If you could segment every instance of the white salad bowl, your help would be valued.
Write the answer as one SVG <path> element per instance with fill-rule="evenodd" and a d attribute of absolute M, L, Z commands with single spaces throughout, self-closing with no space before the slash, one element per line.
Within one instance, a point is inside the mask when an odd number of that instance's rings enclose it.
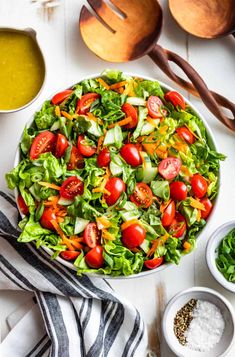
<path fill-rule="evenodd" d="M 187 98 L 182 95 L 186 103 L 191 107 L 193 111 L 202 121 L 206 129 L 209 144 L 211 148 L 217 150 L 215 139 L 213 135 L 211 130 L 206 122 L 205 118 L 202 115 L 196 108 Z M 130 278 L 141 277 L 161 271 L 172 264 L 165 263 L 155 269 L 152 269 L 135 274 L 127 276 L 122 276 L 112 277 L 114 276 L 105 275 L 105 279 L 126 279 Z M 153 81 L 158 81 L 161 87 L 166 91 L 175 91 L 175 89 L 153 77 L 143 76 L 139 74 L 133 73 L 129 73 L 123 72 L 124 75 L 143 78 L 143 79 Z M 219 184 L 218 189 L 218 194 L 214 202 L 213 208 L 211 213 L 207 220 L 207 224 L 212 221 L 214 214 L 215 210 L 217 206 L 219 194 Z M 57 256 L 56 260 L 65 266 L 73 270 L 76 270 L 76 267 L 71 263 Z M 20 160 L 20 143 L 23 137 L 21 136 L 15 157 L 14 166 L 15 167 L 19 164 Z M 97 78 L 101 75 L 96 73 L 85 77 L 74 83 L 70 87 L 66 88 L 69 89 L 78 83 L 84 80 Z M 34 118 L 34 114 L 29 120 L 26 125 L 29 127 L 32 125 Z M 46 247 L 42 248 L 50 255 L 54 254 L 52 250 Z M 66 89 L 63 86 L 48 98 L 48 99 L 53 97 L 53 95 Z M 197 241 L 204 231 L 205 229 L 205 228 L 199 233 L 197 237 Z M 18 192 L 15 188 L 15 197 L 17 203 Z M 103 274 L 94 274 L 92 276 L 103 277 Z M 217 175 L 220 183 L 220 169 Z M 41 106 L 37 109 L 40 110 Z M 182 255 L 181 259 L 184 257 Z"/>
<path fill-rule="evenodd" d="M 217 292 L 215 290 L 203 287 L 193 287 L 179 293 L 170 300 L 165 309 L 162 321 L 162 327 L 163 335 L 170 349 L 179 357 L 225 357 L 232 346 L 235 336 L 235 319 L 233 307 L 227 299 Z M 175 316 L 180 309 L 192 299 L 195 299 L 207 301 L 217 306 L 222 314 L 225 323 L 225 327 L 220 341 L 209 351 L 203 352 L 190 349 L 186 346 L 181 345 L 174 333 L 173 329 Z"/>
<path fill-rule="evenodd" d="M 217 250 L 220 244 L 220 243 L 227 234 L 234 228 L 235 228 L 235 221 L 231 221 L 224 224 L 217 229 L 215 231 L 210 238 L 207 244 L 206 253 L 206 259 L 208 267 L 210 271 L 213 276 L 218 282 L 220 284 L 226 289 L 234 293 L 235 293 L 235 283 L 228 281 L 218 269 L 216 265 L 216 259 L 218 255 L 218 254 Z"/>

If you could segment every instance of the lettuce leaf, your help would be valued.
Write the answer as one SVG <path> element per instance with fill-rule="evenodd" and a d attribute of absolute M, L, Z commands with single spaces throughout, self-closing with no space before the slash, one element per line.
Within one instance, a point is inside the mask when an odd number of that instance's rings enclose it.
<path fill-rule="evenodd" d="M 144 80 L 140 82 L 138 82 L 138 86 L 135 88 L 135 92 L 138 97 L 142 97 L 145 99 L 149 96 L 151 95 L 161 97 L 159 98 L 163 98 L 164 97 L 164 93 L 160 85 L 157 81 Z"/>
<path fill-rule="evenodd" d="M 31 215 L 29 219 L 25 225 L 23 231 L 18 238 L 19 243 L 20 242 L 25 242 L 23 243 L 34 241 L 32 240 L 37 240 L 47 235 L 51 235 L 51 231 L 42 227 L 39 222 L 35 222 L 32 215 Z"/>
<path fill-rule="evenodd" d="M 216 259 L 216 265 L 219 271 L 224 275 L 225 279 L 226 279 L 231 282 L 235 282 L 235 233 L 235 229 L 231 229 L 228 233 L 221 241 L 217 250 L 218 251 L 218 255 Z"/>
<path fill-rule="evenodd" d="M 32 135 L 32 131 L 31 128 L 29 128 L 25 127 L 24 129 L 22 138 L 20 146 L 23 153 L 26 154 L 28 153 L 32 143 L 33 139 L 35 136 L 35 134 Z"/>
<path fill-rule="evenodd" d="M 204 142 L 207 140 L 206 128 L 200 118 L 198 118 L 194 112 L 189 108 L 188 107 L 187 111 L 179 110 L 181 111 L 172 110 L 171 115 L 172 117 L 178 120 L 178 126 L 182 126 L 186 124 L 190 129 L 193 132 Z"/>
<path fill-rule="evenodd" d="M 20 164 L 10 171 L 11 172 L 6 173 L 5 178 L 7 182 L 8 188 L 11 189 L 15 189 L 18 185 L 20 180 L 19 177 L 19 172 L 22 165 L 22 161 Z"/>
<path fill-rule="evenodd" d="M 91 126 L 91 123 L 82 116 L 78 116 L 78 117 L 74 123 L 73 128 L 73 129 L 78 135 L 86 133 Z"/>
<path fill-rule="evenodd" d="M 124 80 L 128 77 L 123 74 L 122 71 L 119 70 L 107 69 L 103 71 L 101 75 L 106 82 L 111 85 L 111 84 L 119 82 Z"/>
<path fill-rule="evenodd" d="M 170 197 L 170 191 L 169 182 L 165 180 L 166 181 L 152 181 L 150 186 L 152 190 L 155 195 L 161 198 L 165 201 L 168 201 Z"/>
<path fill-rule="evenodd" d="M 139 273 L 142 269 L 144 260 L 143 256 L 140 252 L 135 254 L 126 248 L 111 241 L 103 246 L 104 250 L 103 252 L 103 256 L 107 266 L 105 268 L 95 269 L 91 269 L 86 265 L 84 257 L 79 256 L 75 262 L 77 269 L 78 274 L 87 272 L 92 273 L 108 274 L 112 273 L 112 276 L 118 276 L 122 275 L 126 276 Z"/>
<path fill-rule="evenodd" d="M 197 209 L 190 206 L 187 200 L 182 202 L 180 207 L 180 211 L 185 218 L 188 226 L 190 227 L 191 226 L 197 221 Z"/>
<path fill-rule="evenodd" d="M 40 154 L 39 158 L 33 161 L 33 165 L 39 167 L 43 167 L 44 169 L 44 176 L 43 180 L 48 182 L 52 182 L 56 181 L 56 179 L 60 178 L 67 170 L 67 168 L 65 164 L 61 165 L 60 161 L 50 152 Z"/>
<path fill-rule="evenodd" d="M 47 101 L 45 101 L 40 111 L 36 112 L 34 118 L 34 120 L 38 129 L 41 130 L 49 129 L 55 121 L 56 119 L 56 117 L 54 113 L 55 111 L 54 106 L 52 106 L 49 100 Z"/>
<path fill-rule="evenodd" d="M 166 262 L 171 262 L 176 264 L 180 264 L 179 263 L 181 256 L 181 252 L 180 250 L 181 246 L 181 242 L 178 238 L 170 237 L 169 237 L 166 242 L 165 245 L 166 250 L 165 259 Z"/>

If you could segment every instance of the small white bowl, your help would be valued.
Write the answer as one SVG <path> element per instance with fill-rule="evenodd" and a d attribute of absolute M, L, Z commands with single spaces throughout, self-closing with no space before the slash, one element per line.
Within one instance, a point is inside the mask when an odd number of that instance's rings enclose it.
<path fill-rule="evenodd" d="M 235 333 L 234 335 L 235 327 L 235 318 L 233 308 L 229 301 L 217 292 L 211 289 L 203 287 L 193 287 L 179 293 L 170 300 L 165 309 L 162 321 L 162 328 L 164 337 L 171 350 L 179 357 L 219 357 L 226 356 L 234 341 Z M 202 352 L 193 350 L 180 344 L 173 330 L 175 314 L 191 299 L 196 299 L 205 300 L 216 305 L 220 310 L 225 322 L 225 328 L 222 336 L 220 342 L 215 345 L 210 351 Z"/>
<path fill-rule="evenodd" d="M 219 227 L 212 235 L 209 240 L 207 244 L 206 253 L 206 259 L 208 267 L 210 271 L 213 276 L 223 287 L 232 292 L 235 293 L 235 283 L 231 282 L 228 281 L 218 269 L 216 265 L 216 259 L 218 255 L 217 248 L 219 247 L 220 243 L 225 236 L 234 228 L 235 228 L 235 220 L 226 223 Z"/>

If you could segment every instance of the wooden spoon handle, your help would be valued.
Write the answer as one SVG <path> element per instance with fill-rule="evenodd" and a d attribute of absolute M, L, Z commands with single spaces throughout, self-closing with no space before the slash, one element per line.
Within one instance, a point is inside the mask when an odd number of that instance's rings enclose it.
<path fill-rule="evenodd" d="M 149 54 L 150 58 L 160 67 L 162 71 L 168 75 L 171 79 L 194 95 L 200 97 L 209 110 L 228 128 L 235 132 L 235 104 L 219 94 L 216 93 L 209 90 L 206 84 L 200 76 L 190 64 L 178 55 L 172 52 L 162 48 L 160 45 L 155 45 Z M 173 62 L 179 66 L 185 73 L 192 83 L 188 82 L 180 77 L 174 73 L 169 64 L 169 61 Z M 232 113 L 232 118 L 227 117 L 222 111 L 221 108 L 228 108 Z"/>

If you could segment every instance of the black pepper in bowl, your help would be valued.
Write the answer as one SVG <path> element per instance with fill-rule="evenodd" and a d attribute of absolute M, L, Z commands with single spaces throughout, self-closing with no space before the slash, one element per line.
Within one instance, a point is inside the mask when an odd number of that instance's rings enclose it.
<path fill-rule="evenodd" d="M 174 332 L 177 338 L 182 345 L 186 345 L 186 338 L 184 334 L 187 329 L 188 329 L 189 325 L 193 318 L 192 315 L 193 310 L 196 305 L 197 301 L 196 299 L 191 299 L 188 303 L 183 306 L 177 313 L 174 319 Z"/>

